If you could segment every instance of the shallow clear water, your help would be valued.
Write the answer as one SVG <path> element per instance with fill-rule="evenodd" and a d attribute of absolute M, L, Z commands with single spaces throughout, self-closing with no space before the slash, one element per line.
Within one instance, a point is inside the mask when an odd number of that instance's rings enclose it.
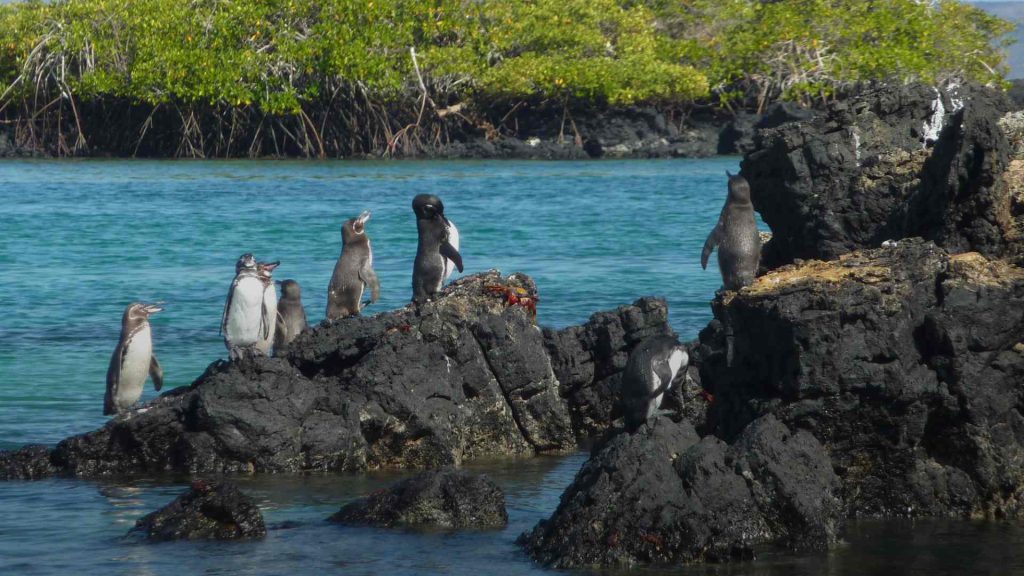
<path fill-rule="evenodd" d="M 299 280 L 311 322 L 323 318 L 326 286 L 340 249 L 340 223 L 366 209 L 374 211 L 368 226 L 383 294 L 370 313 L 401 307 L 411 298 L 411 268 L 417 240 L 410 199 L 421 191 L 439 194 L 461 231 L 466 274 L 492 268 L 530 273 L 540 288 L 539 322 L 556 328 L 584 322 L 590 314 L 654 294 L 668 297 L 671 323 L 682 339 L 693 339 L 710 317 L 708 302 L 721 281 L 714 266 L 701 271 L 698 254 L 725 197 L 725 169 L 736 171 L 738 159 L 601 162 L 198 162 L 164 161 L 0 162 L 0 267 L 6 275 L 0 298 L 0 449 L 56 441 L 100 426 L 105 373 L 125 305 L 134 300 L 165 300 L 167 310 L 153 318 L 154 347 L 165 369 L 167 389 L 188 384 L 225 351 L 217 330 L 235 259 L 245 251 L 282 263 L 275 276 Z M 0 483 L 0 574 L 273 574 L 296 573 L 399 574 L 522 574 L 542 572 L 513 545 L 516 536 L 550 514 L 586 456 L 580 455 L 471 463 L 470 468 L 489 473 L 507 492 L 511 525 L 503 531 L 462 534 L 393 532 L 329 525 L 322 521 L 344 503 L 404 476 L 390 473 L 239 478 L 244 490 L 258 498 L 272 530 L 265 541 L 245 543 L 174 543 L 149 546 L 124 536 L 135 520 L 174 498 L 187 482 L 180 478 L 95 481 L 63 480 Z M 690 574 L 888 574 L 896 566 L 913 573 L 1024 570 L 1024 532 L 1014 524 L 945 523 L 859 524 L 848 530 L 847 544 L 828 554 L 797 557 L 768 553 L 758 563 L 675 570 Z M 142 399 L 155 397 L 150 386 Z"/>

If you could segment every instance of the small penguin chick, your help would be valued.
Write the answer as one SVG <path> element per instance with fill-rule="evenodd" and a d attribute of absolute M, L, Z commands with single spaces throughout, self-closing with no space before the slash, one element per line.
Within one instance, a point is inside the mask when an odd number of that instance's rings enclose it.
<path fill-rule="evenodd" d="M 281 282 L 281 298 L 278 303 L 274 349 L 275 355 L 279 356 L 285 353 L 291 342 L 304 330 L 308 327 L 307 316 L 301 298 L 301 288 L 298 282 L 291 279 L 287 279 Z"/>

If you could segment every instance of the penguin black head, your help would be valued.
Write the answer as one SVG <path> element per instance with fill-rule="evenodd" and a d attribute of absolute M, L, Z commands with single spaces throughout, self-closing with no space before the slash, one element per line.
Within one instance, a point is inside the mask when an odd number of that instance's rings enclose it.
<path fill-rule="evenodd" d="M 301 300 L 301 287 L 297 281 L 291 279 L 287 279 L 281 282 L 282 298 L 292 300 Z"/>
<path fill-rule="evenodd" d="M 412 208 L 418 219 L 433 219 L 439 216 L 444 218 L 444 204 L 438 196 L 429 194 L 420 194 L 414 197 L 412 204 Z"/>
<path fill-rule="evenodd" d="M 162 311 L 162 307 L 156 304 L 146 304 L 137 302 L 129 305 L 126 309 L 123 316 L 122 323 L 125 326 L 138 324 L 147 321 L 150 315 Z"/>
<path fill-rule="evenodd" d="M 727 172 L 728 176 L 728 198 L 730 203 L 751 203 L 750 186 L 746 179 L 740 175 L 732 175 Z"/>
<path fill-rule="evenodd" d="M 257 261 L 252 253 L 244 253 L 236 262 L 236 274 L 244 270 L 255 270 L 257 267 Z"/>
<path fill-rule="evenodd" d="M 365 227 L 366 223 L 370 217 L 371 211 L 364 211 L 357 217 L 349 219 L 342 227 L 342 236 L 343 244 L 346 244 L 365 234 Z"/>

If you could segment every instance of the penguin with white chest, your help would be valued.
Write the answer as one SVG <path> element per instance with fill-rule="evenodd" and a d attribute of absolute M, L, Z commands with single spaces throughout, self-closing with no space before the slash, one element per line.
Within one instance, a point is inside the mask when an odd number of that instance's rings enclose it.
<path fill-rule="evenodd" d="M 437 195 L 419 194 L 413 199 L 412 207 L 417 219 L 418 244 L 413 273 L 413 302 L 420 304 L 433 299 L 440 290 L 444 282 L 457 268 L 461 273 L 464 269 L 459 247 L 459 233 L 457 227 L 444 216 L 444 204 Z"/>
<path fill-rule="evenodd" d="M 273 271 L 279 266 L 280 262 L 276 261 L 271 263 L 261 262 L 257 263 L 258 276 L 263 285 L 263 303 L 261 313 L 261 325 L 259 338 L 256 344 L 256 350 L 259 355 L 269 356 L 273 344 L 275 340 L 278 311 L 278 300 L 276 286 L 272 277 Z"/>
<path fill-rule="evenodd" d="M 270 327 L 277 320 L 273 315 L 268 318 L 265 302 L 267 296 L 266 271 L 261 273 L 260 265 L 250 252 L 241 256 L 236 263 L 236 275 L 233 281 L 225 304 L 221 327 L 227 349 L 232 360 L 237 360 L 257 353 L 257 343 L 269 336 L 272 342 Z M 273 290 L 272 278 L 270 286 Z M 276 305 L 276 291 L 274 297 Z"/>
<path fill-rule="evenodd" d="M 621 405 L 626 430 L 632 433 L 658 413 L 663 399 L 679 372 L 686 369 L 689 359 L 686 349 L 672 337 L 659 336 L 645 339 L 637 345 L 630 354 L 627 364 L 622 374 Z"/>
<path fill-rule="evenodd" d="M 157 391 L 161 390 L 163 382 L 163 371 L 153 351 L 149 315 L 162 311 L 161 307 L 151 304 L 131 303 L 123 314 L 120 338 L 111 358 L 106 379 L 106 390 L 104 402 L 104 415 L 124 414 L 138 401 L 142 394 L 145 381 L 150 376 Z"/>
<path fill-rule="evenodd" d="M 711 253 L 717 245 L 719 267 L 723 280 L 725 290 L 737 290 L 754 282 L 760 260 L 761 244 L 751 199 L 749 182 L 740 175 L 732 175 L 727 172 L 728 180 L 728 195 L 716 225 L 707 238 L 702 251 L 701 260 L 702 269 L 706 267 Z"/>
<path fill-rule="evenodd" d="M 366 231 L 366 225 L 371 213 L 365 210 L 357 217 L 349 219 L 342 227 L 342 252 L 337 262 L 329 283 L 326 318 L 331 321 L 360 314 L 361 310 L 379 299 L 380 291 L 379 281 L 373 269 L 373 255 L 371 243 Z M 366 303 L 362 300 L 367 286 L 370 290 L 370 298 Z"/>

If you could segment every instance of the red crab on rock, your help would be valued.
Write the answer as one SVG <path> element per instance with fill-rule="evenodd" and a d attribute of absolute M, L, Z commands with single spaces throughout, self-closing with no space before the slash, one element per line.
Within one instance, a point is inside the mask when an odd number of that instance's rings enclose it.
<path fill-rule="evenodd" d="M 532 280 L 522 274 L 512 274 L 506 280 L 504 284 L 491 284 L 483 286 L 484 291 L 490 295 L 501 297 L 504 301 L 506 306 L 518 305 L 528 310 L 533 318 L 536 319 L 539 298 L 535 285 Z"/>

